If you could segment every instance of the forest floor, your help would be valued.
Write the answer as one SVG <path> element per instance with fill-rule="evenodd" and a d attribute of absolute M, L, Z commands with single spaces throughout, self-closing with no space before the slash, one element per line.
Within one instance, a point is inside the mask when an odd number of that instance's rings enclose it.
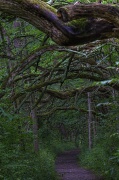
<path fill-rule="evenodd" d="M 97 177 L 94 173 L 89 170 L 87 170 L 79 166 L 77 162 L 77 156 L 78 156 L 80 151 L 76 149 L 76 150 L 67 151 L 61 154 L 57 157 L 55 166 L 56 170 L 57 174 L 58 172 L 59 178 L 61 180 L 104 180 L 103 178 L 99 177 Z"/>

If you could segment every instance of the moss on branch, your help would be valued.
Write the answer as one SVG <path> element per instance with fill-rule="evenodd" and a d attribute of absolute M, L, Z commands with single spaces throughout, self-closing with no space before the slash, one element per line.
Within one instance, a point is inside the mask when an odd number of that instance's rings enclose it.
<path fill-rule="evenodd" d="M 118 32 L 114 32 L 114 28 L 118 28 L 119 26 L 119 11 L 117 7 L 115 7 L 97 4 L 87 4 L 89 5 L 83 4 L 71 5 L 63 7 L 59 9 L 57 14 L 56 12 L 57 10 L 46 3 L 40 0 L 13 0 L 15 1 L 9 0 L 0 0 L 0 11 L 19 17 L 30 23 L 37 28 L 50 36 L 55 43 L 62 45 L 71 45 L 84 44 L 98 39 L 100 40 L 118 36 Z M 91 17 L 89 21 L 90 22 L 88 22 L 83 19 L 83 21 L 82 22 L 76 19 L 84 18 L 89 18 L 87 17 Z M 92 17 L 95 18 L 99 17 L 101 18 L 105 18 L 105 20 L 99 19 L 92 19 Z M 71 22 L 68 22 L 71 20 L 75 20 Z M 61 14 L 60 18 L 59 15 L 58 14 Z M 64 22 L 66 22 L 70 23 L 68 24 Z"/>
<path fill-rule="evenodd" d="M 45 116 L 49 116 L 53 114 L 57 111 L 62 111 L 73 110 L 83 112 L 87 113 L 86 112 L 88 111 L 82 108 L 78 108 L 74 106 L 69 106 L 71 107 L 58 107 L 54 108 L 51 110 L 47 112 L 42 112 L 39 114 L 37 115 L 40 117 Z"/>

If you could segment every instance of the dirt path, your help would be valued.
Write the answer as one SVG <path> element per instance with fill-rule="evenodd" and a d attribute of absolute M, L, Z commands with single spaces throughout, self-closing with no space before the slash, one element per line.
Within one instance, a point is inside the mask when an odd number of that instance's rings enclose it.
<path fill-rule="evenodd" d="M 96 176 L 90 171 L 85 169 L 78 166 L 77 161 L 77 155 L 79 154 L 79 150 L 70 150 L 72 151 L 67 151 L 59 155 L 57 159 L 56 158 L 56 163 L 55 165 L 57 173 L 58 171 L 59 176 L 61 179 L 62 180 L 103 180 L 103 179 Z"/>

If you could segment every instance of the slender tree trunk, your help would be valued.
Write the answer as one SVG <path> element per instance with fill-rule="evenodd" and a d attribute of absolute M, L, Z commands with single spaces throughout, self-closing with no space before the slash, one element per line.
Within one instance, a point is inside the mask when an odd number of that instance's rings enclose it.
<path fill-rule="evenodd" d="M 31 116 L 33 123 L 33 132 L 34 140 L 33 138 L 34 150 L 36 154 L 39 150 L 39 145 L 38 130 L 38 122 L 37 120 L 36 109 L 34 108 L 33 107 L 34 102 L 33 104 L 34 100 L 34 99 L 33 95 L 31 95 L 31 99 L 30 104 L 31 102 Z"/>
<path fill-rule="evenodd" d="M 92 116 L 92 111 L 91 98 L 91 94 L 92 93 L 88 92 L 88 146 L 90 150 L 92 146 L 92 141 L 91 130 Z"/>
<path fill-rule="evenodd" d="M 118 101 L 116 100 L 116 98 L 119 99 L 117 98 L 119 95 L 118 95 L 118 92 L 116 92 L 116 90 L 113 89 L 113 91 L 112 91 L 113 102 L 116 106 L 118 106 Z M 119 121 L 118 121 L 118 116 L 116 117 L 116 121 L 117 121 L 117 133 L 119 133 Z M 117 96 L 117 97 L 116 97 Z"/>
<path fill-rule="evenodd" d="M 26 145 L 25 140 L 22 134 L 23 132 L 22 133 L 23 124 L 22 124 L 18 126 L 19 136 L 20 134 L 19 139 L 20 137 L 20 143 L 21 151 L 26 151 Z M 15 52 L 17 52 L 17 50 L 21 51 L 19 50 L 23 47 L 23 43 L 21 43 L 20 38 L 16 37 L 15 36 L 13 43 Z M 17 31 L 17 35 L 19 35 L 20 37 L 21 33 L 22 25 L 20 19 L 16 19 L 13 23 L 14 30 L 15 28 Z M 15 113 L 19 115 L 19 111 L 18 107 L 19 105 L 19 101 L 17 100 L 15 101 L 14 102 L 14 107 Z M 15 91 L 16 87 L 15 89 L 15 84 L 13 84 L 13 93 L 12 97 L 15 93 Z M 22 53 L 19 54 L 20 59 L 22 59 Z M 12 65 L 16 65 L 18 63 L 16 60 L 15 64 Z M 12 82 L 13 78 L 13 76 L 11 80 Z M 13 68 L 12 66 L 11 70 Z"/>
<path fill-rule="evenodd" d="M 93 134 L 93 139 L 95 139 L 96 133 L 96 122 L 94 121 L 92 121 Z"/>

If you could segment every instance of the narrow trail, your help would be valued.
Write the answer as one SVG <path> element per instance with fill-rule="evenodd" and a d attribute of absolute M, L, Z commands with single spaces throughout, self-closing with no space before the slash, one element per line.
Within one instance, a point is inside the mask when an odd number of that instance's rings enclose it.
<path fill-rule="evenodd" d="M 79 150 L 70 150 L 72 151 L 67 151 L 61 154 L 57 157 L 55 166 L 56 168 L 57 173 L 58 173 L 61 180 L 103 180 L 103 179 L 98 177 L 95 175 L 90 171 L 83 168 L 79 167 L 77 161 L 77 157 L 79 153 Z"/>

